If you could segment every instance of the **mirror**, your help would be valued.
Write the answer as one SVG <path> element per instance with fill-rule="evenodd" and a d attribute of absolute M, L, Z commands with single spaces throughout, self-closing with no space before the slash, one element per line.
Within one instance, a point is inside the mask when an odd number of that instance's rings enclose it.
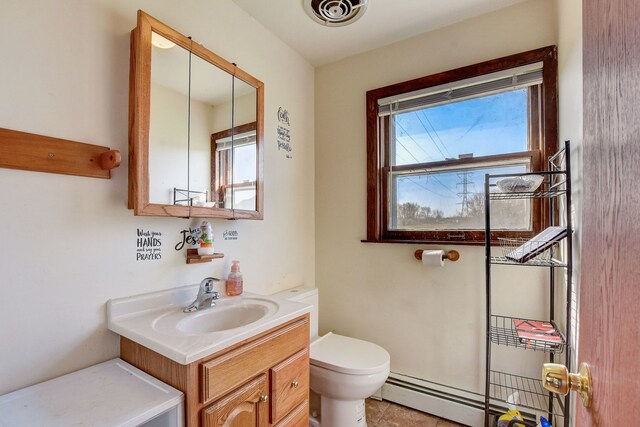
<path fill-rule="evenodd" d="M 149 145 L 148 155 L 149 169 L 149 203 L 162 205 L 179 204 L 187 196 L 181 193 L 188 188 L 189 174 L 188 166 L 189 162 L 189 78 L 190 52 L 154 32 L 152 36 L 151 61 L 152 63 L 150 93 L 151 97 L 150 108 Z"/>
<path fill-rule="evenodd" d="M 196 43 L 139 10 L 138 25 L 132 33 L 132 48 L 130 86 L 130 176 L 129 206 L 139 215 L 222 218 L 237 219 L 263 219 L 263 197 L 262 151 L 263 137 L 263 83 Z"/>

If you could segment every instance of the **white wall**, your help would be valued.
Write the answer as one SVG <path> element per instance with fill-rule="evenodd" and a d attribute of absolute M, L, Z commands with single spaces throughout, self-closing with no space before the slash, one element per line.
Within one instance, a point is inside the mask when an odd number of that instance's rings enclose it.
<path fill-rule="evenodd" d="M 365 94 L 367 90 L 495 58 L 557 43 L 556 3 L 552 0 L 533 0 L 325 66 L 316 70 L 316 283 L 320 290 L 320 325 L 322 333 L 330 330 L 379 343 L 390 352 L 393 371 L 481 393 L 484 379 L 485 312 L 484 251 L 483 247 L 458 247 L 462 260 L 440 269 L 425 268 L 413 258 L 413 251 L 424 246 L 416 245 L 360 243 L 366 236 L 366 179 Z M 547 272 L 536 268 L 500 267 L 494 269 L 495 309 L 504 315 L 545 316 L 546 286 L 541 285 Z M 521 373 L 538 377 L 541 359 L 540 354 L 500 348 L 495 353 L 498 363 L 504 366 L 521 365 Z M 453 248 L 451 244 L 431 248 Z"/>
<path fill-rule="evenodd" d="M 198 282 L 206 276 L 224 276 L 233 258 L 241 260 L 247 290 L 268 293 L 303 283 L 314 286 L 314 153 L 313 148 L 314 70 L 301 58 L 229 0 L 192 0 L 177 2 L 169 0 L 60 0 L 55 2 L 36 0 L 3 0 L 0 16 L 0 94 L 0 127 L 109 146 L 123 152 L 123 164 L 107 180 L 4 169 L 0 169 L 0 394 L 100 362 L 117 356 L 117 336 L 106 329 L 105 304 L 108 299 Z M 213 221 L 217 249 L 227 254 L 222 261 L 186 266 L 184 253 L 173 250 L 182 229 L 200 222 L 181 219 L 136 217 L 127 208 L 127 144 L 129 33 L 135 26 L 138 8 L 197 40 L 226 59 L 235 62 L 265 83 L 265 221 Z M 136 263 L 136 230 L 140 228 L 162 232 L 162 260 Z M 281 106 L 289 110 L 295 155 L 289 160 L 276 147 L 277 110 Z M 224 241 L 222 235 L 225 230 L 238 230 L 238 241 Z"/>

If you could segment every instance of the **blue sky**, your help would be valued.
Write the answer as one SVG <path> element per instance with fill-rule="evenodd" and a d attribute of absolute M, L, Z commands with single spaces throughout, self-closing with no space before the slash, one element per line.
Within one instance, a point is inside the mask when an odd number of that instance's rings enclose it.
<path fill-rule="evenodd" d="M 457 158 L 461 154 L 473 153 L 474 157 L 527 150 L 527 89 L 521 89 L 395 115 L 396 126 L 395 164 L 400 165 L 444 160 L 446 158 Z M 398 190 L 398 202 L 402 203 L 410 201 L 444 211 L 445 215 L 455 215 L 460 209 L 458 193 L 462 191 L 462 179 L 455 171 L 427 176 L 414 176 L 402 178 Z M 485 173 L 512 173 L 525 171 L 521 166 L 488 170 L 476 170 L 467 176 L 469 192 L 483 192 Z"/>

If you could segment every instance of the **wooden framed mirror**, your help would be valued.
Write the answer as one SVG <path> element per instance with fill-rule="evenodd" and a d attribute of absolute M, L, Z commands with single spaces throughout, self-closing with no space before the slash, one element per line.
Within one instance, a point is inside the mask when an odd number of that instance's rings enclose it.
<path fill-rule="evenodd" d="M 263 219 L 264 84 L 244 71 L 142 11 L 138 11 L 138 24 L 131 34 L 129 149 L 129 208 L 134 210 L 135 215 L 221 218 L 236 219 Z M 248 132 L 247 124 L 253 128 Z"/>

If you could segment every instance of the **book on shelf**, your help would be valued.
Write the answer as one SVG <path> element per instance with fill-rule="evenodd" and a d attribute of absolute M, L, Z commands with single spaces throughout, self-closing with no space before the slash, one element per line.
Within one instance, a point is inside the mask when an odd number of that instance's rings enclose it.
<path fill-rule="evenodd" d="M 520 263 L 524 263 L 542 253 L 548 249 L 554 244 L 566 237 L 567 233 L 566 227 L 553 226 L 547 228 L 529 240 L 505 255 L 506 258 L 512 261 Z"/>
<path fill-rule="evenodd" d="M 533 341 L 540 343 L 545 343 L 556 346 L 562 344 L 562 337 L 553 324 L 549 322 L 528 320 L 524 319 L 513 319 L 513 322 L 516 333 L 521 343 L 525 344 L 529 344 Z"/>

